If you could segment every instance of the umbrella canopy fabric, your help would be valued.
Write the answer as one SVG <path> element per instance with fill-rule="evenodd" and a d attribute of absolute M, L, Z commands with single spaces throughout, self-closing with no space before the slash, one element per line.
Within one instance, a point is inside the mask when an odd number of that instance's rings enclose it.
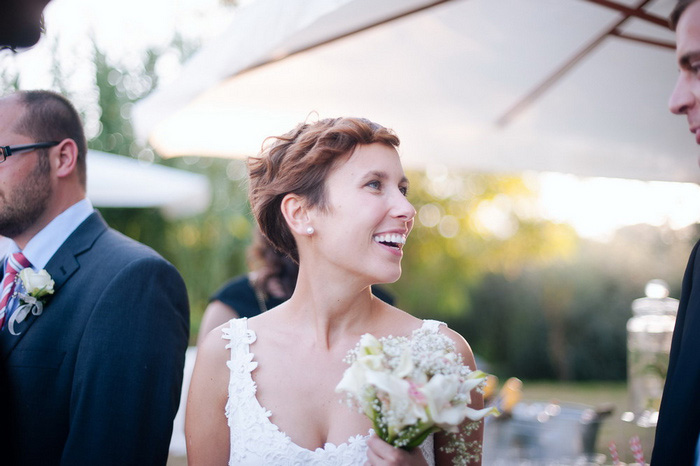
<path fill-rule="evenodd" d="M 146 164 L 127 157 L 96 151 L 90 149 L 87 158 L 87 196 L 96 207 L 154 207 L 161 208 L 164 214 L 171 217 L 183 217 L 203 212 L 209 206 L 211 195 L 210 183 L 206 176 L 154 164 Z"/>
<path fill-rule="evenodd" d="M 405 167 L 424 169 L 434 165 L 472 171 L 515 173 L 527 170 L 556 171 L 583 175 L 670 181 L 699 181 L 700 175 L 693 159 L 697 151 L 684 120 L 667 112 L 667 100 L 677 75 L 673 49 L 621 38 L 640 35 L 662 43 L 673 43 L 673 33 L 658 20 L 669 14 L 674 0 L 498 0 L 258 0 L 241 9 L 225 34 L 203 47 L 184 68 L 180 76 L 137 105 L 133 114 L 136 130 L 164 157 L 191 155 L 243 157 L 257 153 L 265 137 L 284 133 L 302 120 L 339 116 L 364 116 L 394 129 L 402 140 L 401 153 Z M 531 101 L 526 97 L 560 69 L 565 71 Z M 625 9 L 637 12 L 625 21 Z"/>

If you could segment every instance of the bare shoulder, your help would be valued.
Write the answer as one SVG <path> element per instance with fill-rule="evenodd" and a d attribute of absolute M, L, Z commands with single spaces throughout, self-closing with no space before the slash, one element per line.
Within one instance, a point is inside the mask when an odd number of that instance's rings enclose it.
<path fill-rule="evenodd" d="M 227 422 L 225 410 L 228 394 L 228 380 L 230 372 L 226 363 L 228 359 L 228 351 L 225 338 L 223 340 L 223 329 L 228 323 L 220 326 L 209 332 L 198 346 L 197 357 L 190 385 L 185 420 L 185 429 L 187 445 L 188 463 L 192 465 L 199 464 L 225 464 L 229 454 Z"/>
<path fill-rule="evenodd" d="M 282 303 L 282 304 L 262 313 L 249 318 L 247 318 L 247 327 L 256 333 L 259 337 L 261 333 L 268 335 L 280 329 L 284 329 L 289 316 L 285 311 L 287 308 L 286 303 Z"/>
<path fill-rule="evenodd" d="M 462 335 L 445 325 L 441 325 L 439 329 L 440 333 L 450 338 L 455 344 L 455 348 L 458 353 L 461 354 L 464 359 L 464 363 L 469 366 L 472 370 L 476 369 L 475 359 L 471 348 L 468 343 Z"/>
<path fill-rule="evenodd" d="M 228 341 L 222 338 L 224 328 L 228 323 L 218 327 L 207 334 L 197 348 L 197 355 L 189 389 L 187 417 L 191 416 L 191 407 L 196 407 L 195 412 L 205 412 L 212 407 L 208 404 L 212 403 L 217 406 L 223 404 L 227 396 L 229 372 L 227 362 L 229 358 L 229 351 L 226 347 Z"/>
<path fill-rule="evenodd" d="M 381 320 L 383 327 L 387 327 L 390 331 L 385 333 L 397 335 L 410 335 L 411 332 L 421 326 L 423 321 L 405 311 L 384 302 L 380 302 L 381 306 L 381 313 L 383 317 Z"/>
<path fill-rule="evenodd" d="M 229 340 L 224 339 L 224 329 L 229 327 L 230 324 L 227 322 L 211 330 L 198 345 L 197 354 L 197 365 L 207 372 L 211 371 L 213 372 L 218 368 L 226 368 L 226 362 L 229 357 L 229 351 L 226 347 Z"/>

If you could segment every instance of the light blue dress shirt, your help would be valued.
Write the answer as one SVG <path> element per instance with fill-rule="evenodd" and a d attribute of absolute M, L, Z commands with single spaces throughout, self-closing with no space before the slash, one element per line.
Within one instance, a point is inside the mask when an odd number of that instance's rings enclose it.
<path fill-rule="evenodd" d="M 56 217 L 30 240 L 22 252 L 32 265 L 32 268 L 36 271 L 43 269 L 51 258 L 65 241 L 86 218 L 94 212 L 94 208 L 88 199 L 83 199 L 70 207 Z M 13 242 L 9 246 L 8 254 L 20 251 L 19 247 Z"/>
<path fill-rule="evenodd" d="M 30 240 L 22 252 L 32 266 L 33 270 L 38 271 L 45 268 L 51 258 L 66 240 L 84 220 L 95 211 L 89 199 L 83 199 L 70 207 L 56 217 Z M 7 255 L 19 252 L 20 248 L 12 240 L 6 250 Z M 7 306 L 9 316 L 16 306 L 16 299 L 11 298 Z"/>

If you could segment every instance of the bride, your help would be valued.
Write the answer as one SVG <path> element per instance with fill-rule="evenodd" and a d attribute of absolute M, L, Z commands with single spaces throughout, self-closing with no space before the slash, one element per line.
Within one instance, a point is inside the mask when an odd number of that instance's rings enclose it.
<path fill-rule="evenodd" d="M 400 277 L 403 246 L 413 226 L 415 210 L 406 197 L 408 185 L 396 148 L 400 142 L 392 131 L 365 119 L 339 118 L 306 123 L 275 139 L 256 157 L 249 159 L 251 208 L 262 231 L 273 244 L 300 264 L 296 288 L 290 300 L 254 318 L 233 320 L 209 333 L 200 347 L 189 393 L 186 416 L 188 465 L 278 465 L 313 464 L 344 465 L 452 465 L 452 456 L 443 447 L 447 436 L 439 431 L 411 452 L 395 448 L 370 433 L 371 420 L 340 402 L 341 396 L 334 391 L 348 365 L 342 360 L 365 332 L 378 336 L 410 336 L 415 329 L 427 326 L 453 339 L 467 366 L 475 370 L 474 356 L 464 338 L 442 324 L 418 319 L 372 296 L 372 284 L 394 282 Z M 480 447 L 483 434 L 483 427 L 464 431 L 465 440 Z M 472 408 L 482 408 L 481 395 L 472 397 Z"/>

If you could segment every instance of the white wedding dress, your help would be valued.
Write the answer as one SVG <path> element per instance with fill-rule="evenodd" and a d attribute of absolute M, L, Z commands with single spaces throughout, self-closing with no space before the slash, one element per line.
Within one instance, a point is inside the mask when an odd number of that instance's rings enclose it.
<path fill-rule="evenodd" d="M 258 466 L 264 465 L 275 466 L 309 465 L 362 466 L 366 460 L 367 442 L 369 435 L 358 435 L 339 445 L 328 443 L 323 447 L 312 451 L 297 445 L 269 419 L 272 413 L 260 405 L 256 397 L 256 386 L 251 374 L 258 365 L 248 347 L 257 339 L 255 333 L 247 328 L 247 318 L 231 319 L 229 328 L 224 328 L 223 338 L 231 341 L 226 347 L 231 349 L 231 357 L 228 363 L 230 375 L 226 413 L 230 430 L 230 452 L 229 465 Z M 431 434 L 420 447 L 429 465 L 434 466 L 433 436 Z M 423 328 L 430 328 L 436 331 L 440 323 L 436 321 L 424 321 Z"/>

